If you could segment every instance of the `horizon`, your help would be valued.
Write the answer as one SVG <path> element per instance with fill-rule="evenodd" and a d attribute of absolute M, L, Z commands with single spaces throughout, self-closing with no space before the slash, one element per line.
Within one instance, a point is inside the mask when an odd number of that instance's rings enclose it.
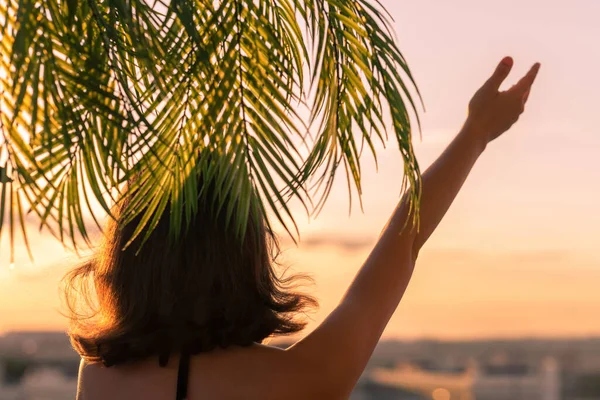
<path fill-rule="evenodd" d="M 600 234 L 596 231 L 600 223 L 600 181 L 595 171 L 600 171 L 600 138 L 596 108 L 600 84 L 597 73 L 600 69 L 600 26 L 594 18 L 600 14 L 600 2 L 580 0 L 577 7 L 558 1 L 530 0 L 525 4 L 512 0 L 500 4 L 470 0 L 449 3 L 424 0 L 417 2 L 382 0 L 394 19 L 400 48 L 406 58 L 425 101 L 427 112 L 421 112 L 422 140 L 415 134 L 415 149 L 422 169 L 429 165 L 462 126 L 470 98 L 505 55 L 512 55 L 516 64 L 505 86 L 510 85 L 537 60 L 543 64 L 523 117 L 503 138 L 489 145 L 442 223 L 422 250 L 411 282 L 381 341 L 423 337 L 476 339 L 538 337 L 551 338 L 600 337 L 600 322 L 591 317 L 600 309 L 600 293 L 595 282 L 600 282 Z M 282 263 L 293 272 L 310 274 L 316 281 L 306 290 L 318 298 L 321 306 L 303 335 L 315 328 L 336 305 L 376 239 L 400 196 L 402 164 L 392 141 L 379 154 L 379 174 L 370 157 L 363 157 L 363 214 L 354 200 L 352 214 L 348 217 L 348 196 L 343 176 L 337 179 L 330 198 L 319 217 L 309 222 L 299 210 L 296 214 L 303 241 L 297 249 L 284 239 Z M 17 329 L 53 328 L 64 331 L 67 320 L 58 313 L 60 302 L 58 294 L 60 277 L 77 261 L 53 237 L 32 232 L 30 239 L 36 263 L 31 266 L 22 242 L 16 241 L 17 257 L 14 270 L 9 270 L 8 251 L 0 251 L 0 334 Z M 2 249 L 8 248 L 7 232 L 0 239 Z"/>
<path fill-rule="evenodd" d="M 408 338 L 388 336 L 382 338 L 378 343 L 380 344 L 385 343 L 415 344 L 432 343 L 455 344 L 462 344 L 467 343 L 471 344 L 492 343 L 515 343 L 519 342 L 523 343 L 534 342 L 558 342 L 562 343 L 575 342 L 600 341 L 600 334 L 589 336 L 566 336 L 562 337 L 542 336 L 537 336 L 493 337 L 465 338 L 467 337 L 447 338 L 423 337 Z M 68 336 L 66 331 L 61 329 L 33 330 L 9 330 L 0 332 L 0 339 L 10 336 L 27 335 L 61 335 Z M 268 339 L 269 343 L 278 346 L 286 346 L 294 344 L 297 341 L 290 336 L 279 336 L 274 338 Z"/>

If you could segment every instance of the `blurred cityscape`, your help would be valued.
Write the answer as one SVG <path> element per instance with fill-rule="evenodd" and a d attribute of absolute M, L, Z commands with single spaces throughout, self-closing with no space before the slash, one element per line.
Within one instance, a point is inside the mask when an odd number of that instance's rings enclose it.
<path fill-rule="evenodd" d="M 600 399 L 600 338 L 566 340 L 537 340 L 533 339 L 492 341 L 488 340 L 445 342 L 426 340 L 409 342 L 395 341 L 384 341 L 379 344 L 363 376 L 356 387 L 350 400 L 418 400 L 422 399 L 445 400 L 581 400 Z M 75 398 L 79 357 L 72 349 L 65 334 L 61 332 L 12 332 L 0 337 L 0 400 L 62 400 Z"/>

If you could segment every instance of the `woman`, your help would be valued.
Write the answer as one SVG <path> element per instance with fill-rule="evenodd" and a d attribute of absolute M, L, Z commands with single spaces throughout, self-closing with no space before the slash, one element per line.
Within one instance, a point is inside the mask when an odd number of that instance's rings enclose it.
<path fill-rule="evenodd" d="M 251 213 L 248 231 L 241 243 L 223 228 L 224 222 L 208 207 L 200 207 L 197 219 L 186 234 L 170 247 L 164 245 L 169 229 L 168 216 L 164 217 L 137 256 L 135 246 L 119 251 L 132 235 L 136 220 L 120 230 L 113 226 L 109 228 L 105 245 L 94 261 L 77 269 L 69 276 L 66 294 L 71 306 L 73 326 L 70 333 L 73 344 L 82 357 L 78 391 L 78 400 L 117 399 L 343 399 L 349 396 L 408 285 L 420 250 L 442 219 L 476 161 L 489 143 L 511 127 L 522 112 L 540 65 L 536 64 L 517 84 L 507 91 L 499 92 L 499 88 L 511 70 L 513 60 L 507 56 L 470 102 L 468 117 L 462 129 L 444 152 L 423 175 L 419 229 L 403 229 L 412 219 L 407 201 L 400 201 L 377 243 L 338 306 L 316 330 L 285 351 L 260 344 L 271 335 L 298 332 L 304 327 L 296 315 L 314 302 L 311 298 L 293 291 L 295 279 L 281 280 L 274 272 L 272 252 L 273 236 L 264 228 L 262 215 Z M 87 319 L 78 312 L 87 277 L 91 279 L 97 299 L 95 318 Z"/>

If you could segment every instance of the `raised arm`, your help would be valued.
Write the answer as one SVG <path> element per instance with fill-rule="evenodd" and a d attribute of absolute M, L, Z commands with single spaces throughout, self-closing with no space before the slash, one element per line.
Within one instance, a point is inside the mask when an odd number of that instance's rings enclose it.
<path fill-rule="evenodd" d="M 508 91 L 499 92 L 499 87 L 509 73 L 512 66 L 512 59 L 507 57 L 499 65 L 493 75 L 474 96 L 469 105 L 469 115 L 463 128 L 439 158 L 427 169 L 422 178 L 422 199 L 420 207 L 420 230 L 412 228 L 407 201 L 403 198 L 392 214 L 375 247 L 358 273 L 339 305 L 318 328 L 304 339 L 288 350 L 289 357 L 298 364 L 312 366 L 306 369 L 305 385 L 301 390 L 309 390 L 311 398 L 321 398 L 334 399 L 347 398 L 365 367 L 383 331 L 401 299 L 410 280 L 418 253 L 423 245 L 438 225 L 462 186 L 474 164 L 489 143 L 512 126 L 523 111 L 531 87 L 539 69 L 539 64 L 534 65 L 527 75 Z"/>

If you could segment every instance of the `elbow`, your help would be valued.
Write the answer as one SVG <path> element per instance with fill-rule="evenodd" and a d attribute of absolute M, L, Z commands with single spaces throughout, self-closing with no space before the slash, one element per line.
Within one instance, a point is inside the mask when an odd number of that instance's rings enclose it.
<path fill-rule="evenodd" d="M 422 247 L 422 244 L 415 240 L 415 241 L 411 249 L 410 256 L 410 260 L 413 266 L 415 265 Z"/>

